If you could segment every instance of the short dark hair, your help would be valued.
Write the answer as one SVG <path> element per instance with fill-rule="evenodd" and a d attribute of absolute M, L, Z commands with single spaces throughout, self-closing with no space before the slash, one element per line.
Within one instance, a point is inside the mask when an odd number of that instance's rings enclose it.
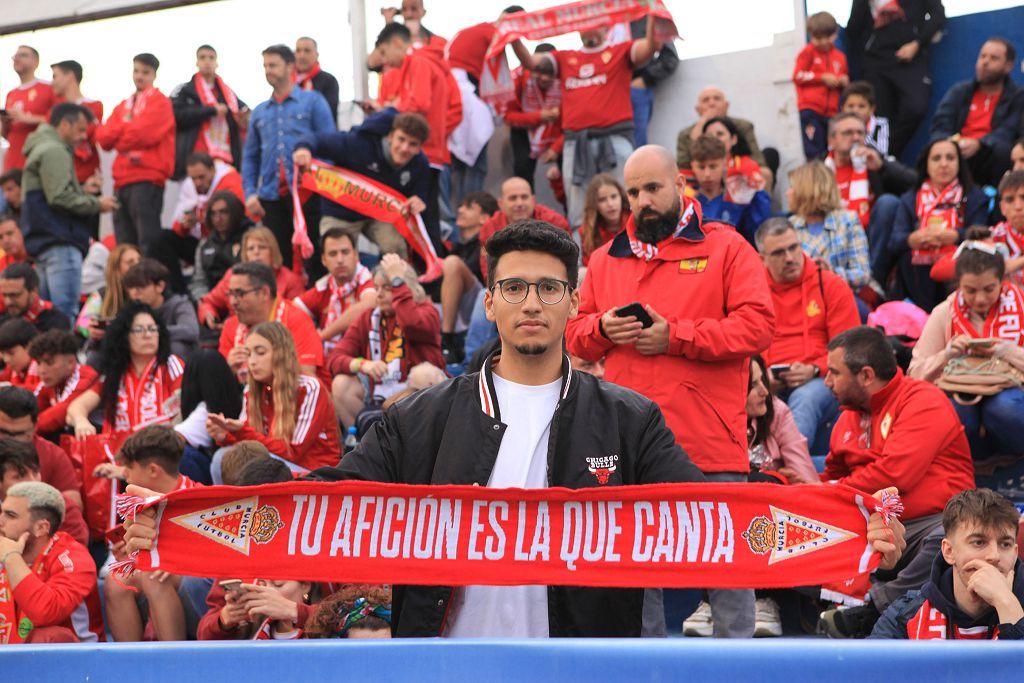
<path fill-rule="evenodd" d="M 25 262 L 10 264 L 0 274 L 0 279 L 7 280 L 23 280 L 26 289 L 30 291 L 37 291 L 39 288 L 39 280 L 38 275 L 32 266 Z"/>
<path fill-rule="evenodd" d="M 691 157 L 693 161 L 705 162 L 719 159 L 723 159 L 727 157 L 727 151 L 724 143 L 716 137 L 706 134 L 702 134 L 691 144 Z"/>
<path fill-rule="evenodd" d="M 262 55 L 274 55 L 278 56 L 287 64 L 295 64 L 295 58 L 294 51 L 286 45 L 282 44 L 275 44 L 268 47 L 262 51 Z"/>
<path fill-rule="evenodd" d="M 898 367 L 893 349 L 880 329 L 864 326 L 858 326 L 842 332 L 831 340 L 827 347 L 828 351 L 843 349 L 843 361 L 853 374 L 857 374 L 865 367 L 871 367 L 880 379 L 888 381 L 894 377 Z"/>
<path fill-rule="evenodd" d="M 0 478 L 4 475 L 7 468 L 13 468 L 19 477 L 23 477 L 30 472 L 37 473 L 41 470 L 37 452 L 32 442 L 9 438 L 0 439 Z"/>
<path fill-rule="evenodd" d="M 491 216 L 498 212 L 499 208 L 497 200 L 490 193 L 483 191 L 477 191 L 466 194 L 463 198 L 462 203 L 463 206 L 470 206 L 476 204 L 485 215 Z"/>
<path fill-rule="evenodd" d="M 76 356 L 78 349 L 78 345 L 75 335 L 68 331 L 57 329 L 52 329 L 41 333 L 33 338 L 28 347 L 28 353 L 33 359 L 38 361 L 44 358 L 63 355 Z"/>
<path fill-rule="evenodd" d="M 978 248 L 972 248 L 967 243 L 956 258 L 955 265 L 956 278 L 959 280 L 965 274 L 980 275 L 992 270 L 998 280 L 1002 280 L 1005 274 L 1005 262 L 1003 256 L 997 252 L 993 254 Z"/>
<path fill-rule="evenodd" d="M 579 248 L 568 233 L 544 221 L 529 219 L 510 224 L 488 239 L 485 247 L 488 273 L 488 285 L 494 287 L 497 268 L 500 258 L 510 252 L 529 251 L 543 252 L 556 257 L 565 265 L 570 286 L 576 288 L 578 278 Z"/>
<path fill-rule="evenodd" d="M 74 124 L 81 118 L 84 117 L 87 123 L 92 122 L 95 118 L 91 111 L 87 108 L 81 105 L 70 102 L 63 102 L 54 106 L 51 111 L 49 117 L 49 124 L 54 128 L 58 127 L 61 123 L 66 122 Z"/>
<path fill-rule="evenodd" d="M 999 36 L 994 36 L 986 38 L 985 42 L 994 42 L 1003 45 L 1005 49 L 1007 61 L 1015 66 L 1016 66 L 1016 51 L 1014 45 L 1006 38 Z"/>
<path fill-rule="evenodd" d="M 842 111 L 828 120 L 827 135 L 830 137 L 834 135 L 836 126 L 840 123 L 845 120 L 851 119 L 856 121 L 866 128 L 866 124 L 860 117 L 860 116 L 852 112 L 842 112 Z"/>
<path fill-rule="evenodd" d="M 275 297 L 277 294 L 276 277 L 272 268 L 261 262 L 257 261 L 240 262 L 232 267 L 232 274 L 246 276 L 256 288 L 268 287 L 271 297 Z"/>
<path fill-rule="evenodd" d="M 157 57 L 150 53 L 141 53 L 133 56 L 133 62 L 137 62 L 149 66 L 155 71 L 159 70 L 160 63 Z"/>
<path fill-rule="evenodd" d="M 203 50 L 207 50 L 213 52 L 216 56 L 217 52 L 215 48 L 208 44 L 203 44 L 198 46 L 196 50 L 196 54 Z"/>
<path fill-rule="evenodd" d="M 8 210 L 4 210 L 0 215 L 0 224 L 7 222 L 12 221 L 20 225 L 19 219 L 12 212 Z"/>
<path fill-rule="evenodd" d="M 200 151 L 190 153 L 185 160 L 185 164 L 186 168 L 197 164 L 201 164 L 211 169 L 215 169 L 215 163 L 213 158 L 209 153 Z"/>
<path fill-rule="evenodd" d="M 541 43 L 535 46 L 534 53 L 537 54 L 541 54 L 555 51 L 556 49 L 554 45 L 550 43 Z"/>
<path fill-rule="evenodd" d="M 20 186 L 22 181 L 22 169 L 17 168 L 6 171 L 0 175 L 0 186 L 12 181 Z"/>
<path fill-rule="evenodd" d="M 38 330 L 33 324 L 21 317 L 15 317 L 7 320 L 0 324 L 0 351 L 7 351 L 17 346 L 21 346 L 28 347 L 33 339 L 38 335 Z"/>
<path fill-rule="evenodd" d="M 523 6 L 517 5 L 511 5 L 502 10 L 502 14 L 524 12 L 525 10 Z"/>
<path fill-rule="evenodd" d="M 354 250 L 357 248 L 356 241 L 350 233 L 339 227 L 332 227 L 322 233 L 320 241 L 321 251 L 323 251 L 326 244 L 326 239 L 338 239 L 347 238 Z"/>
<path fill-rule="evenodd" d="M 975 522 L 985 529 L 1012 529 L 1015 536 L 1017 531 L 1021 514 L 1009 499 L 987 488 L 963 491 L 955 495 L 947 502 L 943 512 L 942 521 L 945 534 L 948 538 L 962 523 Z"/>
<path fill-rule="evenodd" d="M 143 258 L 138 263 L 131 267 L 122 280 L 122 284 L 125 289 L 132 288 L 139 288 L 157 284 L 161 282 L 168 283 L 170 278 L 170 273 L 166 266 L 153 258 Z"/>
<path fill-rule="evenodd" d="M 74 60 L 64 60 L 50 65 L 51 69 L 55 68 L 72 74 L 78 84 L 81 84 L 83 77 L 83 69 L 80 63 Z"/>
<path fill-rule="evenodd" d="M 395 116 L 392 125 L 392 131 L 396 130 L 400 130 L 405 133 L 421 142 L 426 141 L 430 133 L 430 128 L 426 118 L 420 114 L 413 112 L 405 112 Z"/>
<path fill-rule="evenodd" d="M 182 439 L 174 429 L 166 425 L 151 425 L 136 432 L 126 439 L 122 445 L 119 452 L 120 457 L 125 464 L 137 463 L 144 465 L 154 462 L 169 474 L 174 475 L 179 473 L 179 464 L 184 452 L 184 443 Z"/>
<path fill-rule="evenodd" d="M 1006 193 L 1024 187 L 1024 170 L 1007 172 L 1000 181 L 998 187 L 998 191 L 1000 198 Z"/>
<path fill-rule="evenodd" d="M 9 386 L 2 386 L 0 390 L 0 412 L 11 418 L 16 419 L 29 416 L 34 424 L 38 415 L 38 403 L 32 392 L 21 387 Z"/>
<path fill-rule="evenodd" d="M 378 35 L 375 42 L 376 47 L 389 42 L 396 37 L 400 38 L 404 43 L 411 43 L 411 33 L 409 29 L 401 23 L 395 22 L 385 25 Z"/>
<path fill-rule="evenodd" d="M 275 458 L 268 457 L 254 459 L 245 465 L 238 474 L 236 480 L 236 486 L 253 486 L 265 484 L 292 481 L 294 477 L 291 471 L 285 463 Z"/>
<path fill-rule="evenodd" d="M 853 96 L 862 96 L 873 108 L 876 104 L 876 95 L 874 87 L 870 82 L 861 80 L 851 82 L 842 92 L 840 100 L 840 106 L 844 105 L 848 97 Z"/>
<path fill-rule="evenodd" d="M 818 38 L 828 37 L 837 33 L 839 28 L 838 24 L 834 16 L 828 12 L 818 12 L 811 15 L 807 18 L 806 26 L 807 32 L 811 37 Z"/>

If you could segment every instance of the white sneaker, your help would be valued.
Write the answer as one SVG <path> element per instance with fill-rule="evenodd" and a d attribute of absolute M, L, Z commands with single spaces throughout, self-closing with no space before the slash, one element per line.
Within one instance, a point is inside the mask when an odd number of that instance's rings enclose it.
<path fill-rule="evenodd" d="M 711 637 L 713 634 L 713 622 L 711 606 L 707 601 L 702 601 L 694 613 L 683 622 L 683 635 L 694 637 Z"/>
<path fill-rule="evenodd" d="M 755 625 L 754 637 L 779 637 L 783 634 L 778 604 L 772 598 L 760 598 L 756 600 Z"/>

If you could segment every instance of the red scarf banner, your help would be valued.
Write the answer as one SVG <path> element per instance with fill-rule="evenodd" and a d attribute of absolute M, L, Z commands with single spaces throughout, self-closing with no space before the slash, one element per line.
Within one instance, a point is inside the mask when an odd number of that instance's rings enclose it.
<path fill-rule="evenodd" d="M 431 282 L 441 276 L 442 262 L 436 252 L 420 216 L 415 214 L 411 219 L 402 211 L 408 199 L 394 189 L 351 170 L 336 167 L 314 160 L 310 165 L 309 172 L 302 175 L 300 186 L 303 193 L 312 192 L 369 218 L 391 224 L 423 260 L 426 265 L 426 272 L 419 278 L 421 282 Z M 301 208 L 296 210 L 296 235 L 299 231 L 298 227 Z M 305 223 L 303 219 L 302 228 L 305 237 Z M 297 204 L 300 199 L 293 193 Z"/>
<path fill-rule="evenodd" d="M 233 163 L 230 142 L 230 132 L 226 115 L 216 115 L 203 121 L 200 131 L 200 135 L 205 142 L 208 151 L 212 157 L 221 159 L 229 163 Z M 219 76 L 215 76 L 215 81 L 213 85 L 208 84 L 199 73 L 195 73 L 193 80 L 194 86 L 203 105 L 207 107 L 216 107 L 219 103 L 215 92 L 218 87 L 224 99 L 229 115 L 237 119 L 239 107 L 236 95 L 222 80 Z"/>
<path fill-rule="evenodd" d="M 970 311 L 959 289 L 951 303 L 951 330 L 953 336 L 966 335 L 971 338 L 982 339 L 999 338 L 1024 347 L 1024 292 L 1012 283 L 1004 282 L 1001 289 L 998 300 L 989 311 L 979 332 L 970 320 Z"/>
<path fill-rule="evenodd" d="M 437 585 L 570 585 L 575 586 L 765 588 L 823 584 L 871 572 L 880 560 L 866 539 L 869 509 L 898 514 L 898 498 L 887 498 L 878 508 L 876 499 L 842 485 L 780 487 L 768 484 L 666 484 L 584 489 L 494 489 L 471 486 L 426 486 L 347 481 L 330 483 L 292 482 L 252 487 L 208 487 L 174 492 L 147 500 L 123 496 L 117 511 L 130 517 L 140 508 L 156 508 L 157 536 L 150 551 L 143 551 L 117 571 L 138 569 L 219 578 L 258 576 L 265 579 Z"/>
<path fill-rule="evenodd" d="M 964 190 L 959 181 L 955 180 L 941 190 L 936 190 L 931 181 L 927 178 L 922 183 L 916 195 L 915 205 L 918 222 L 918 231 L 938 226 L 946 230 L 957 230 L 963 227 Z M 933 264 L 945 253 L 955 252 L 954 244 L 938 248 L 912 250 L 912 263 L 917 264 Z"/>

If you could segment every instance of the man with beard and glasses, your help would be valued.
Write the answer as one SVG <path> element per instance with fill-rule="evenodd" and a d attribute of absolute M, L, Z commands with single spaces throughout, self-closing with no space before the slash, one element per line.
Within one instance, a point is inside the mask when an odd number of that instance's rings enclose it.
<path fill-rule="evenodd" d="M 625 164 L 625 186 L 632 213 L 623 232 L 593 253 L 582 289 L 579 316 L 568 322 L 567 339 L 569 352 L 585 360 L 605 359 L 605 380 L 633 389 L 659 404 L 676 440 L 710 481 L 746 481 L 749 471 L 745 408 L 750 356 L 764 351 L 772 341 L 775 319 L 770 294 L 757 253 L 735 229 L 722 223 L 703 222 L 699 203 L 684 196 L 685 179 L 677 173 L 674 157 L 667 149 L 649 144 L 633 153 Z M 754 629 L 754 591 L 710 591 L 715 636 L 751 637 Z M 616 312 L 632 303 L 642 304 L 652 324 L 645 326 L 638 316 Z M 710 623 L 703 630 L 710 636 Z"/>

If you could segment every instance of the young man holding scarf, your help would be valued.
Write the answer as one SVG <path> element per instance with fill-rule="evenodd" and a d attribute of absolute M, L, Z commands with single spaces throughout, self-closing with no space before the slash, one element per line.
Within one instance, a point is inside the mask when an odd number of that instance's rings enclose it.
<path fill-rule="evenodd" d="M 190 81 L 181 84 L 170 94 L 176 124 L 175 167 L 172 179 L 181 180 L 186 173 L 186 161 L 193 152 L 205 152 L 215 159 L 219 159 L 240 169 L 243 131 L 248 119 L 248 108 L 223 81 L 217 73 L 217 52 L 212 46 L 203 44 L 196 50 L 196 60 L 197 72 Z"/>
<path fill-rule="evenodd" d="M 339 83 L 333 75 L 321 69 L 317 43 L 313 38 L 304 36 L 297 39 L 295 47 L 295 70 L 292 82 L 304 91 L 315 91 L 322 95 L 327 104 L 336 127 L 336 121 L 340 96 L 339 91 Z"/>

